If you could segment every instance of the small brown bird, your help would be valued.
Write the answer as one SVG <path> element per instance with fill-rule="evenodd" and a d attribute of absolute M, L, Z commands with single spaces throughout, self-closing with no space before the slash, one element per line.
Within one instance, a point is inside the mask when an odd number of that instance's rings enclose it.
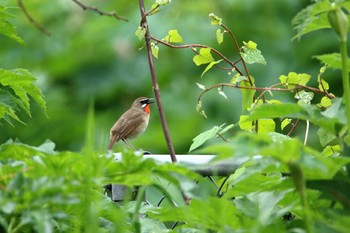
<path fill-rule="evenodd" d="M 131 139 L 136 137 L 145 131 L 148 125 L 150 114 L 150 104 L 154 102 L 152 98 L 143 97 L 139 97 L 132 104 L 130 109 L 125 112 L 117 121 L 113 126 L 110 131 L 110 142 L 108 148 L 110 151 L 114 144 L 120 140 L 125 142 L 129 148 L 133 148 L 127 140 Z"/>

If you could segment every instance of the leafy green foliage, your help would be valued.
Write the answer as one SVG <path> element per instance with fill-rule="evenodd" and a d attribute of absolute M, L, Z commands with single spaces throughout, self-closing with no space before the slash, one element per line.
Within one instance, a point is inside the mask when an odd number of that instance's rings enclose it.
<path fill-rule="evenodd" d="M 320 68 L 315 88 L 310 86 L 311 75 L 292 72 L 279 76 L 279 82 L 270 87 L 257 87 L 247 65 L 255 63 L 265 64 L 265 60 L 255 43 L 250 41 L 237 48 L 238 61 L 231 61 L 215 49 L 215 60 L 212 54 L 213 48 L 201 46 L 198 52 L 192 45 L 175 46 L 171 43 L 184 43 L 177 30 L 170 30 L 162 42 L 171 44 L 175 48 L 192 48 L 196 54 L 193 59 L 197 66 L 207 64 L 202 76 L 215 67 L 228 73 L 229 81 L 211 86 L 197 83 L 202 95 L 212 90 L 217 90 L 218 94 L 229 100 L 229 88 L 240 89 L 242 96 L 242 114 L 237 124 L 215 126 L 194 138 L 189 151 L 197 149 L 213 138 L 223 139 L 224 143 L 204 147 L 203 152 L 217 155 L 207 166 L 214 166 L 218 163 L 239 168 L 232 174 L 227 174 L 227 178 L 214 176 L 210 181 L 201 177 L 184 164 L 161 163 L 130 151 L 124 151 L 121 160 L 115 162 L 113 154 L 97 153 L 94 148 L 95 132 L 93 105 L 91 103 L 88 115 L 85 147 L 80 153 L 55 151 L 53 142 L 48 141 L 38 147 L 11 141 L 0 145 L 0 231 L 9 232 L 182 232 L 347 232 L 349 228 L 349 177 L 348 171 L 350 160 L 347 155 L 349 139 L 347 128 L 346 112 L 343 102 L 347 102 L 347 98 L 339 98 L 327 92 L 333 88 L 322 78 L 328 67 L 344 70 L 344 58 L 343 54 L 317 57 L 328 66 Z M 19 108 L 30 114 L 29 96 L 46 109 L 40 90 L 34 86 L 34 77 L 26 70 L 16 69 L 11 71 L 1 70 L 0 112 L 4 117 L 18 119 L 15 111 Z M 297 37 L 330 25 L 326 20 L 326 12 L 333 9 L 327 1 L 316 1 L 296 17 L 294 22 L 299 31 Z M 103 194 L 102 186 L 112 183 L 124 185 L 133 190 L 135 186 L 139 187 L 135 200 L 126 198 L 123 203 L 114 203 Z M 218 16 L 210 14 L 211 24 L 223 27 L 224 31 L 216 30 L 216 40 L 221 47 L 224 33 L 228 33 L 235 42 L 233 34 Z M 309 134 L 309 123 L 316 130 L 321 148 L 315 148 L 307 144 Z M 301 140 L 293 135 L 295 127 L 302 130 L 304 126 L 297 125 L 299 121 L 305 123 L 305 139 Z M 289 93 L 289 102 L 274 96 L 275 90 Z M 196 110 L 204 116 L 203 101 L 199 97 Z M 171 1 L 157 0 L 150 12 Z M 158 57 L 159 43 L 152 43 L 152 55 Z M 135 33 L 140 39 L 144 38 L 145 28 L 139 28 Z M 347 1 L 337 1 L 337 5 L 349 9 Z M 240 125 L 240 133 L 234 130 L 234 125 Z M 237 107 L 229 106 L 229 110 L 236 111 Z M 233 133 L 231 138 L 223 138 L 228 134 Z M 288 134 L 282 134 L 288 128 Z"/>
<path fill-rule="evenodd" d="M 0 34 L 2 34 L 12 39 L 21 44 L 24 44 L 24 41 L 19 37 L 17 32 L 15 26 L 8 21 L 9 18 L 13 18 L 14 17 L 12 14 L 8 13 L 9 8 L 8 8 L 1 6 L 0 7 Z"/>
<path fill-rule="evenodd" d="M 19 120 L 15 113 L 19 108 L 23 109 L 30 116 L 30 107 L 29 96 L 33 98 L 40 105 L 42 109 L 46 112 L 46 105 L 44 100 L 43 95 L 38 87 L 34 85 L 35 78 L 29 71 L 22 69 L 8 70 L 0 69 L 0 88 L 1 95 L 0 104 L 1 108 L 0 113 L 0 119 L 3 118 L 10 123 L 11 122 L 9 116 L 16 120 Z"/>
<path fill-rule="evenodd" d="M 213 56 L 211 54 L 211 49 L 209 48 L 202 48 L 199 50 L 199 54 L 195 55 L 193 58 L 193 62 L 198 66 L 204 64 L 215 62 Z M 214 64 L 210 66 L 212 66 L 216 63 L 212 63 Z"/>
<path fill-rule="evenodd" d="M 169 29 L 168 34 L 163 40 L 169 43 L 181 43 L 183 42 L 183 38 L 181 36 L 178 32 L 177 30 L 170 30 Z"/>
<path fill-rule="evenodd" d="M 244 46 L 242 47 L 243 51 L 241 54 L 245 62 L 249 64 L 257 63 L 260 64 L 266 64 L 266 62 L 264 58 L 261 53 L 261 51 L 257 49 L 257 44 L 251 41 L 247 42 L 244 42 Z"/>

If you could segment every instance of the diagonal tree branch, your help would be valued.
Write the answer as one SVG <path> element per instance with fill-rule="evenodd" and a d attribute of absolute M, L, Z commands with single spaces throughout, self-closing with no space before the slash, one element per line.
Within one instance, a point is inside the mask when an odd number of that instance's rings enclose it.
<path fill-rule="evenodd" d="M 140 11 L 142 20 L 141 23 L 141 27 L 142 27 L 146 29 L 145 38 L 148 58 L 151 75 L 152 81 L 152 85 L 155 97 L 157 104 L 158 110 L 160 117 L 164 134 L 168 148 L 172 162 L 177 162 L 175 152 L 170 136 L 165 116 L 162 106 L 159 87 L 156 74 L 154 63 L 151 50 L 151 40 L 149 30 L 147 23 L 146 14 L 147 14 L 145 10 L 144 1 L 143 0 L 139 0 Z"/>
<path fill-rule="evenodd" d="M 48 36 L 51 36 L 51 33 L 42 25 L 35 20 L 34 19 L 29 13 L 24 5 L 22 0 L 18 0 L 18 4 L 20 8 L 32 25 L 44 34 Z"/>
<path fill-rule="evenodd" d="M 85 4 L 78 0 L 71 0 L 74 2 L 84 10 L 89 10 L 94 12 L 100 15 L 112 17 L 117 18 L 115 19 L 121 20 L 127 22 L 129 21 L 126 17 L 118 15 L 115 11 L 109 12 L 105 12 L 100 10 L 95 6 L 89 6 Z"/>

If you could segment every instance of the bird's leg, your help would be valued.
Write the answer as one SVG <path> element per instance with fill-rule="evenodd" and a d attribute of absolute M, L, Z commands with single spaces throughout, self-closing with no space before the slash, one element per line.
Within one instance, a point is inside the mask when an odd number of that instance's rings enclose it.
<path fill-rule="evenodd" d="M 128 148 L 133 150 L 134 152 L 135 150 L 135 149 L 126 139 L 122 139 L 122 141 L 126 144 Z"/>

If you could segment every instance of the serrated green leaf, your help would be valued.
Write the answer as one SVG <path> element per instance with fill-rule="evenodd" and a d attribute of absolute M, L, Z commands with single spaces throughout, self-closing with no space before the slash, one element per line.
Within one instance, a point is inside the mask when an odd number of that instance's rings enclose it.
<path fill-rule="evenodd" d="M 178 30 L 170 30 L 169 29 L 168 34 L 163 40 L 164 40 L 169 43 L 181 43 L 183 42 L 183 38 L 181 36 L 178 32 Z"/>
<path fill-rule="evenodd" d="M 198 66 L 200 65 L 209 63 L 214 62 L 214 59 L 211 54 L 211 49 L 209 48 L 202 48 L 199 50 L 199 54 L 195 55 L 193 58 L 194 63 Z"/>
<path fill-rule="evenodd" d="M 2 34 L 10 38 L 23 45 L 24 43 L 24 41 L 19 37 L 17 32 L 15 26 L 8 21 L 7 22 L 7 18 L 11 18 L 14 16 L 10 14 L 5 11 L 9 8 L 1 7 L 0 10 L 0 34 Z"/>
<path fill-rule="evenodd" d="M 328 3 L 328 1 L 318 1 L 315 3 L 310 5 L 301 11 L 293 18 L 292 23 L 294 29 L 297 30 L 297 34 L 291 39 L 295 39 L 297 38 L 299 39 L 304 35 L 311 32 L 321 29 L 326 28 L 330 28 L 329 22 L 328 21 L 326 12 L 330 9 L 331 9 L 331 4 Z"/>
<path fill-rule="evenodd" d="M 210 62 L 209 64 L 205 69 L 201 75 L 201 78 L 203 78 L 204 74 L 208 71 L 216 64 L 220 63 L 223 59 L 219 59 L 221 60 Z"/>
<path fill-rule="evenodd" d="M 333 53 L 329 54 L 326 54 L 314 56 L 312 57 L 317 59 L 321 62 L 327 65 L 327 67 L 330 67 L 334 69 L 342 69 L 342 64 L 341 55 L 338 53 Z M 349 57 L 347 62 L 348 66 L 348 69 L 350 69 L 350 59 Z"/>
<path fill-rule="evenodd" d="M 260 64 L 266 64 L 266 62 L 260 50 L 257 49 L 257 44 L 251 41 L 247 42 L 244 42 L 244 46 L 242 47 L 243 51 L 241 54 L 242 57 L 246 63 L 251 64 L 257 63 Z"/>
<path fill-rule="evenodd" d="M 189 152 L 190 152 L 199 147 L 207 141 L 211 139 L 216 137 L 217 133 L 222 129 L 218 126 L 214 126 L 213 128 L 200 134 L 197 136 L 192 140 L 193 142 L 191 146 L 190 147 Z"/>
<path fill-rule="evenodd" d="M 221 29 L 217 29 L 216 34 L 216 38 L 219 45 L 223 42 L 223 37 L 224 33 L 220 31 L 222 30 Z"/>
<path fill-rule="evenodd" d="M 31 73 L 26 70 L 22 69 L 8 70 L 0 69 L 0 85 L 10 88 L 16 96 L 16 98 L 10 96 L 13 100 L 16 103 L 24 110 L 30 115 L 30 110 L 29 95 L 41 106 L 46 115 L 46 104 L 42 93 L 38 87 L 34 85 L 36 79 Z"/>

